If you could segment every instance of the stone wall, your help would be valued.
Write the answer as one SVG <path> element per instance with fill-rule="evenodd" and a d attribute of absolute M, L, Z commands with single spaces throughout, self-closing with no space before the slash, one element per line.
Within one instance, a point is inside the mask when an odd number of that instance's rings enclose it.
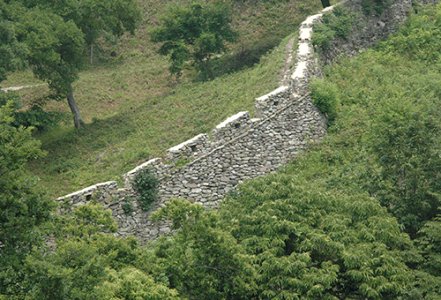
<path fill-rule="evenodd" d="M 167 222 L 152 223 L 149 218 L 152 212 L 166 205 L 170 198 L 181 197 L 195 203 L 211 208 L 218 206 L 227 192 L 245 180 L 264 175 L 275 171 L 304 149 L 309 143 L 322 139 L 326 134 L 326 119 L 311 102 L 308 92 L 308 84 L 311 78 L 321 75 L 320 65 L 311 43 L 314 24 L 321 21 L 322 13 L 333 9 L 331 7 L 315 15 L 309 17 L 300 25 L 298 47 L 295 58 L 295 66 L 288 85 L 280 87 L 274 91 L 255 100 L 255 115 L 253 119 L 248 112 L 241 112 L 229 118 L 214 128 L 211 133 L 211 141 L 207 134 L 202 134 L 166 151 L 166 163 L 158 158 L 149 161 L 123 175 L 124 188 L 119 188 L 115 182 L 101 183 L 57 199 L 65 205 L 60 206 L 60 212 L 95 199 L 104 204 L 105 209 L 110 209 L 119 226 L 118 236 L 135 235 L 142 242 L 152 239 L 170 231 Z M 366 27 L 359 21 L 345 42 L 335 41 L 329 51 L 320 56 L 326 64 L 331 62 L 342 53 L 355 54 L 361 49 L 372 46 L 377 40 L 394 31 L 405 18 L 406 10 L 410 9 L 409 0 L 403 0 L 391 6 L 378 20 L 366 20 Z M 124 213 L 122 206 L 128 197 L 137 198 L 137 193 L 132 185 L 135 173 L 144 168 L 151 168 L 160 180 L 159 198 L 150 211 L 143 212 L 134 201 L 134 211 L 130 214 Z M 360 0 L 340 2 L 355 12 L 360 12 L 361 7 Z M 179 167 L 179 162 L 187 161 L 185 165 Z M 369 30 L 372 24 L 381 24 Z M 360 19 L 364 17 L 358 13 Z"/>
<path fill-rule="evenodd" d="M 412 9 L 416 9 L 420 5 L 434 5 L 440 0 L 408 0 L 390 1 L 391 5 L 378 17 L 374 12 L 368 15 L 363 11 L 362 5 L 362 1 L 352 1 L 348 0 L 344 4 L 355 16 L 355 20 L 352 29 L 347 37 L 336 37 L 331 43 L 330 47 L 320 53 L 320 61 L 322 65 L 327 65 L 339 60 L 342 57 L 353 57 L 366 50 L 376 45 L 378 41 L 386 39 L 391 34 L 396 32 L 404 23 L 408 14 Z"/>

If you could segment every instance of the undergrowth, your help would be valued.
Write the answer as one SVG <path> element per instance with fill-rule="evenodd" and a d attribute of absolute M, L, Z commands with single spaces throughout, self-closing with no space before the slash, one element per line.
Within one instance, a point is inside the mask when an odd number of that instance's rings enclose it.
<path fill-rule="evenodd" d="M 441 186 L 441 156 L 439 151 L 441 143 L 441 79 L 439 47 L 441 43 L 441 32 L 437 25 L 441 11 L 441 4 L 434 8 L 423 9 L 416 15 L 411 16 L 400 31 L 373 49 L 367 51 L 355 59 L 341 61 L 338 65 L 325 69 L 325 80 L 313 84 L 322 100 L 329 106 L 328 99 L 339 99 L 341 103 L 335 106 L 335 120 L 330 127 L 328 137 L 319 145 L 314 145 L 306 156 L 298 158 L 288 169 L 297 176 L 305 176 L 305 180 L 321 181 L 321 185 L 333 190 L 364 192 L 375 198 L 394 215 L 405 230 L 413 238 L 425 222 L 435 217 L 441 204 L 439 193 Z"/>
<path fill-rule="evenodd" d="M 96 45 L 95 62 L 80 74 L 80 78 L 75 84 L 75 95 L 86 125 L 80 130 L 74 130 L 71 119 L 65 117 L 58 127 L 36 135 L 48 153 L 47 157 L 29 165 L 29 169 L 39 177 L 51 196 L 58 197 L 100 182 L 115 180 L 121 183 L 121 175 L 149 159 L 163 156 L 165 150 L 198 134 L 208 132 L 219 123 L 239 111 L 247 110 L 253 113 L 254 99 L 265 94 L 278 87 L 278 76 L 282 66 L 284 49 L 287 39 L 275 48 L 285 36 L 298 30 L 296 26 L 308 15 L 317 11 L 321 4 L 316 1 L 305 2 L 299 1 L 286 2 L 282 1 L 262 2 L 249 1 L 232 3 L 233 24 L 240 34 L 239 42 L 230 46 L 230 52 L 214 61 L 217 77 L 212 81 L 200 83 L 191 69 L 185 70 L 178 81 L 167 72 L 169 61 L 156 53 L 158 46 L 149 42 L 149 28 L 156 26 L 165 2 L 152 0 L 148 3 L 141 1 L 140 5 L 145 9 L 145 18 L 134 37 L 126 36 L 118 41 L 106 36 Z M 21 78 L 28 78 L 30 83 L 39 83 L 29 76 L 29 72 L 13 74 L 2 86 L 28 83 Z M 39 98 L 44 96 L 46 86 L 22 90 L 22 98 L 29 102 L 37 89 Z M 69 112 L 66 103 L 52 101 L 45 106 L 45 111 Z"/>
<path fill-rule="evenodd" d="M 335 37 L 346 37 L 349 33 L 355 20 L 354 15 L 347 7 L 341 5 L 335 7 L 332 11 L 328 12 L 323 15 L 322 22 L 315 25 L 313 34 L 312 39 L 312 43 L 319 48 L 323 50 L 327 49 L 330 45 L 331 40 Z"/>
<path fill-rule="evenodd" d="M 137 201 L 142 210 L 145 211 L 149 210 L 158 197 L 158 184 L 159 182 L 153 170 L 151 169 L 144 169 L 137 172 L 134 179 L 134 185 L 139 194 Z M 126 206 L 128 211 L 128 206 Z"/>

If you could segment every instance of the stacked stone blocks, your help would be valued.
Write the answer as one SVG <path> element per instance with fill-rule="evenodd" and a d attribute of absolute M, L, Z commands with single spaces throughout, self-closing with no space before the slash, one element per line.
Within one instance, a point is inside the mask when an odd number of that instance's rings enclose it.
<path fill-rule="evenodd" d="M 149 218 L 151 213 L 164 206 L 172 198 L 183 198 L 210 208 L 218 207 L 227 192 L 244 181 L 273 172 L 286 163 L 294 156 L 303 151 L 309 143 L 322 139 L 326 134 L 327 120 L 312 103 L 308 93 L 308 85 L 311 79 L 321 74 L 321 70 L 311 42 L 314 24 L 321 21 L 322 12 L 308 18 L 300 25 L 298 45 L 295 60 L 295 66 L 291 76 L 289 85 L 280 87 L 274 91 L 255 100 L 255 118 L 251 118 L 249 112 L 240 112 L 221 123 L 211 131 L 211 141 L 207 134 L 202 134 L 167 150 L 165 163 L 159 158 L 152 159 L 123 175 L 124 188 L 118 188 L 116 181 L 101 183 L 59 198 L 60 203 L 64 203 L 63 207 L 69 206 L 74 207 L 94 199 L 104 204 L 104 208 L 110 209 L 119 226 L 118 236 L 135 235 L 142 242 L 156 238 L 160 235 L 171 231 L 167 222 L 152 223 Z M 137 192 L 132 183 L 137 172 L 147 168 L 152 170 L 159 179 L 159 199 L 148 212 L 142 211 L 135 203 L 133 213 L 125 214 L 122 207 L 128 197 L 137 198 Z M 361 2 L 357 0 L 346 3 Z M 181 162 L 187 163 L 180 167 Z"/>

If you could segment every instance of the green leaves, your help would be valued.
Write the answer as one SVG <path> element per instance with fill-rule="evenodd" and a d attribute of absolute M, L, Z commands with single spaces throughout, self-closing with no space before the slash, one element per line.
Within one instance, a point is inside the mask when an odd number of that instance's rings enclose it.
<path fill-rule="evenodd" d="M 26 173 L 23 168 L 26 162 L 44 154 L 39 148 L 40 143 L 31 136 L 32 128 L 16 128 L 11 125 L 13 121 L 12 114 L 12 102 L 4 106 L 0 106 L 0 294 L 7 293 L 14 293 L 21 288 L 18 283 L 22 280 L 23 274 L 21 270 L 23 258 L 34 248 L 41 246 L 44 242 L 44 227 L 51 219 L 51 213 L 54 208 L 54 201 L 46 197 L 36 186 L 37 180 Z"/>
<path fill-rule="evenodd" d="M 333 10 L 324 14 L 322 23 L 319 23 L 314 26 L 314 30 L 312 38 L 312 43 L 323 50 L 327 49 L 330 45 L 331 40 L 335 37 L 346 37 L 351 29 L 354 20 L 353 13 L 351 13 L 349 9 L 342 5 L 338 5 L 340 6 L 335 6 Z"/>
<path fill-rule="evenodd" d="M 174 237 L 168 240 L 161 239 L 156 247 L 156 263 L 159 268 L 156 272 L 165 274 L 170 281 L 171 287 L 176 289 L 184 295 L 201 299 L 248 299 L 254 290 L 254 269 L 251 264 L 251 259 L 231 235 L 220 226 L 218 215 L 212 211 L 205 211 L 203 206 L 190 203 L 184 200 L 171 199 L 169 203 L 151 216 L 154 221 L 165 220 L 173 220 L 172 229 L 181 228 Z"/>
<path fill-rule="evenodd" d="M 326 115 L 329 121 L 333 121 L 337 115 L 337 110 L 340 103 L 339 95 L 337 86 L 332 83 L 325 82 L 319 79 L 311 83 L 310 87 L 312 102 L 320 111 Z"/>
<path fill-rule="evenodd" d="M 143 169 L 138 172 L 135 176 L 134 183 L 136 190 L 140 193 L 138 200 L 137 200 L 142 210 L 146 211 L 150 209 L 154 201 L 156 201 L 158 196 L 158 189 L 157 191 L 158 184 L 158 180 L 152 169 Z"/>
<path fill-rule="evenodd" d="M 108 275 L 107 280 L 98 288 L 100 291 L 98 298 L 104 300 L 109 299 L 120 300 L 127 299 L 163 300 L 176 300 L 180 299 L 177 295 L 178 293 L 174 290 L 168 288 L 154 281 L 152 277 L 132 267 L 128 267 L 118 272 L 111 270 Z"/>
<path fill-rule="evenodd" d="M 246 183 L 240 187 L 238 199 L 225 199 L 220 212 L 226 227 L 231 229 L 233 235 L 255 258 L 259 296 L 263 299 L 332 299 L 362 295 L 373 298 L 383 298 L 387 295 L 399 295 L 412 279 L 411 273 L 400 254 L 401 249 L 412 249 L 412 245 L 408 237 L 400 231 L 397 223 L 377 201 L 364 194 L 356 194 L 349 195 L 340 190 L 327 190 L 321 186 L 319 182 L 305 182 L 301 174 L 276 174 Z M 238 220 L 233 223 L 228 220 Z"/>
<path fill-rule="evenodd" d="M 417 104 L 401 99 L 390 99 L 388 103 L 384 105 L 383 109 L 374 125 L 372 143 L 373 151 L 378 157 L 379 164 L 382 168 L 381 175 L 383 181 L 390 183 L 390 192 L 386 195 L 381 193 L 380 201 L 391 210 L 412 236 L 419 230 L 425 220 L 429 220 L 435 217 L 437 207 L 441 205 L 441 196 L 439 192 L 440 184 L 435 175 L 441 167 L 441 159 L 439 151 L 440 135 L 441 126 L 432 107 L 438 105 L 429 100 Z"/>
<path fill-rule="evenodd" d="M 199 71 L 203 72 L 212 80 L 214 76 L 211 66 L 210 61 L 212 55 L 221 53 L 226 50 L 225 42 L 234 42 L 237 37 L 237 33 L 231 29 L 230 24 L 231 20 L 229 14 L 227 6 L 219 4 L 216 6 L 194 2 L 187 6 L 171 6 L 168 12 L 162 19 L 162 26 L 152 31 L 152 42 L 163 42 L 158 52 L 163 55 L 169 55 L 172 63 L 170 68 L 170 72 L 179 76 L 186 60 L 190 58 L 198 65 Z"/>
<path fill-rule="evenodd" d="M 40 79 L 47 81 L 50 87 L 57 92 L 60 96 L 67 97 L 68 93 L 72 90 L 71 84 L 77 79 L 79 71 L 83 62 L 82 54 L 84 42 L 81 30 L 71 21 L 66 22 L 59 16 L 47 11 L 43 11 L 37 8 L 26 9 L 18 24 L 22 33 L 21 37 L 29 50 L 28 60 L 33 69 L 34 74 Z"/>
<path fill-rule="evenodd" d="M 13 25 L 8 21 L 4 19 L 2 15 L 0 15 L 0 82 L 6 79 L 7 75 L 7 72 L 13 71 L 17 69 L 21 69 L 27 66 L 25 58 L 28 53 L 28 50 L 24 44 L 19 42 Z M 2 1 L 0 4 L 0 12 L 1 14 L 5 8 L 6 10 L 6 4 Z"/>

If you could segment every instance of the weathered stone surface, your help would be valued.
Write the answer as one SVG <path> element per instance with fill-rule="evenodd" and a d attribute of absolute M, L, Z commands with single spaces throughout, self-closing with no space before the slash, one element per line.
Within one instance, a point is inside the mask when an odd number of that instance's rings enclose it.
<path fill-rule="evenodd" d="M 361 12 L 361 0 L 356 0 L 339 3 L 349 7 L 352 11 L 357 12 L 358 20 L 349 37 L 344 40 L 335 40 L 328 51 L 320 54 L 320 62 L 316 57 L 310 40 L 314 24 L 321 21 L 322 13 L 309 17 L 301 24 L 299 34 L 299 46 L 296 52 L 295 65 L 288 86 L 282 86 L 274 91 L 255 100 L 255 118 L 251 119 L 249 112 L 241 112 L 227 119 L 213 129 L 211 142 L 207 134 L 202 134 L 166 151 L 166 157 L 171 164 L 164 164 L 160 158 L 152 159 L 123 175 L 124 188 L 119 188 L 114 181 L 97 184 L 77 192 L 58 198 L 61 213 L 67 213 L 77 206 L 94 199 L 103 204 L 105 208 L 110 209 L 119 227 L 116 236 L 136 235 L 141 243 L 156 238 L 160 235 L 170 233 L 170 222 L 152 223 L 149 216 L 160 207 L 164 207 L 171 198 L 182 197 L 193 203 L 198 203 L 208 208 L 217 208 L 226 193 L 245 180 L 264 175 L 275 171 L 297 154 L 303 152 L 306 144 L 322 139 L 326 134 L 326 119 L 312 103 L 308 93 L 308 85 L 311 78 L 321 75 L 320 63 L 331 63 L 343 54 L 351 56 L 356 54 L 361 50 L 374 45 L 377 40 L 395 31 L 405 19 L 407 11 L 411 8 L 411 0 L 398 0 L 380 16 L 365 18 Z M 159 191 L 159 199 L 148 212 L 142 211 L 137 204 L 133 202 L 134 211 L 130 214 L 125 214 L 122 207 L 128 197 L 136 198 L 138 194 L 133 185 L 133 181 L 137 172 L 147 168 L 152 169 L 160 180 Z M 192 161 L 178 168 L 173 163 L 182 158 L 191 158 Z M 428 3 L 434 0 L 421 0 Z"/>

